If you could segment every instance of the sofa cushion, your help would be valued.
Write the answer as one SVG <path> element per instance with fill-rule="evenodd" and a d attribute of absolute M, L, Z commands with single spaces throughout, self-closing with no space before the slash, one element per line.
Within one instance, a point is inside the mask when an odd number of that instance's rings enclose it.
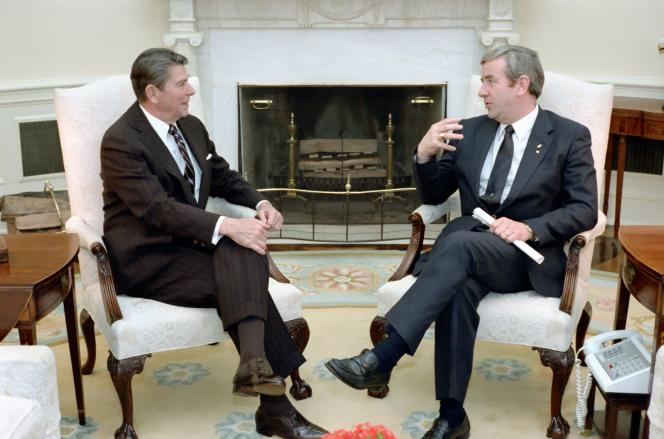
<path fill-rule="evenodd" d="M 214 308 L 188 308 L 175 306 L 148 299 L 119 295 L 118 301 L 124 318 L 114 322 L 110 329 L 111 333 L 106 335 L 111 351 L 118 360 L 154 352 L 204 345 L 219 341 L 224 337 L 223 326 Z M 302 305 L 301 291 L 293 285 L 278 282 L 270 277 L 269 291 L 284 321 L 301 317 Z M 99 288 L 97 283 L 92 288 Z"/>
<path fill-rule="evenodd" d="M 530 290 L 511 294 L 503 294 L 491 293 L 482 300 L 478 308 L 480 319 L 477 338 L 481 340 L 518 344 L 540 347 L 560 351 L 566 351 L 569 347 L 570 333 L 572 325 L 569 324 L 571 317 L 567 314 L 559 310 L 560 299 L 541 296 L 534 291 Z M 378 303 L 378 316 L 384 316 L 391 307 L 397 302 L 416 280 L 415 276 L 409 275 L 397 281 L 388 282 L 379 288 L 377 297 Z"/>

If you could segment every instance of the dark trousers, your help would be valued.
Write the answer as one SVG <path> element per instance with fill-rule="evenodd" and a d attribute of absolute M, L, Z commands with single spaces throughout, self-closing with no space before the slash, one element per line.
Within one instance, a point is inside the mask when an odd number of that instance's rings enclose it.
<path fill-rule="evenodd" d="M 452 398 L 464 402 L 472 369 L 473 351 L 479 320 L 477 308 L 481 300 L 491 291 L 499 293 L 510 293 L 532 289 L 526 269 L 526 256 L 513 245 L 507 243 L 492 233 L 476 231 L 459 231 L 440 237 L 435 243 L 422 270 L 414 284 L 386 315 L 388 322 L 408 344 L 411 356 L 415 352 L 429 326 L 435 321 L 435 378 L 437 399 Z"/>
<path fill-rule="evenodd" d="M 170 263 L 157 273 L 133 288 L 128 294 L 133 296 L 147 298 L 178 306 L 216 308 L 225 327 L 239 351 L 239 345 L 236 324 L 249 317 L 259 318 L 265 322 L 264 344 L 267 359 L 277 374 L 285 378 L 305 361 L 304 357 L 300 354 L 285 325 L 268 291 L 268 282 L 269 272 L 267 258 L 237 244 L 225 236 L 212 251 L 190 245 L 174 245 L 173 258 Z"/>

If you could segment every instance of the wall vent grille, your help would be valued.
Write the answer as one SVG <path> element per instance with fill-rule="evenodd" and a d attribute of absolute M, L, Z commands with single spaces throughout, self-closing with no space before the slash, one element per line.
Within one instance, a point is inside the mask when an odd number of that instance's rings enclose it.
<path fill-rule="evenodd" d="M 23 177 L 64 172 L 64 168 L 57 124 L 56 120 L 46 120 L 48 121 L 25 122 L 19 123 L 19 129 L 23 170 Z"/>

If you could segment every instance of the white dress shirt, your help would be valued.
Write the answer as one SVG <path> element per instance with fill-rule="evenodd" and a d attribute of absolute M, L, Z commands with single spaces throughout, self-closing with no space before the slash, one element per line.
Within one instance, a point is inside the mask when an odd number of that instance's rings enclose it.
<path fill-rule="evenodd" d="M 514 148 L 511 165 L 503 191 L 500 198 L 501 204 L 508 196 L 527 145 L 531 132 L 536 120 L 539 110 L 537 104 L 532 111 L 519 120 L 512 124 L 514 131 L 513 137 Z M 479 195 L 483 195 L 486 190 L 493 166 L 505 133 L 506 124 L 500 124 L 496 132 L 495 137 L 486 157 L 480 176 Z"/>

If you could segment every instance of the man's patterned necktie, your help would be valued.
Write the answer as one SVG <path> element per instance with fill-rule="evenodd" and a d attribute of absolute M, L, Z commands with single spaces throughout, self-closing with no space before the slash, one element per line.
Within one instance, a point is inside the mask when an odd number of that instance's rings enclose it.
<path fill-rule="evenodd" d="M 187 181 L 190 185 L 191 190 L 194 195 L 195 183 L 195 175 L 193 165 L 189 156 L 183 137 L 177 129 L 175 125 L 170 125 L 168 133 L 173 136 L 175 140 L 179 150 L 185 162 L 184 176 Z"/>

